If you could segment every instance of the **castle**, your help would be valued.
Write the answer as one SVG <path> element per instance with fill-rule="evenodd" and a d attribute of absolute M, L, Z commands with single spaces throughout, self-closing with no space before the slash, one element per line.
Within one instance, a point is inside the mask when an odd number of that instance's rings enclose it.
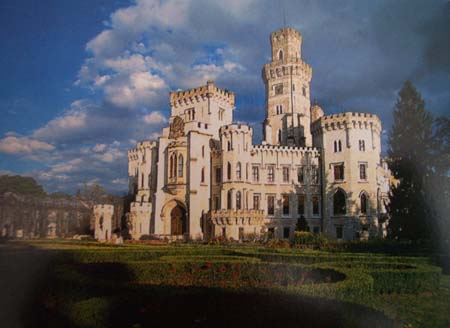
<path fill-rule="evenodd" d="M 385 235 L 386 223 L 383 219 L 389 186 L 390 173 L 381 156 L 381 121 L 375 114 L 348 112 L 326 116 L 320 106 L 311 103 L 310 92 L 312 68 L 302 60 L 301 48 L 302 36 L 295 29 L 283 28 L 271 34 L 272 61 L 264 65 L 262 75 L 266 91 L 266 103 L 262 144 L 252 144 L 253 130 L 248 125 L 232 123 L 236 96 L 231 91 L 221 89 L 209 80 L 206 85 L 185 91 L 170 92 L 171 114 L 168 127 L 164 128 L 158 140 L 138 142 L 136 148 L 128 151 L 129 190 L 134 196 L 128 216 L 130 233 L 134 240 L 144 235 L 151 235 L 172 240 L 188 237 L 195 239 L 209 239 L 215 237 L 242 240 L 257 238 L 265 234 L 278 238 L 292 238 L 299 218 L 306 221 L 311 232 L 324 234 L 328 237 L 345 240 L 364 239 Z M 111 216 L 109 206 L 96 206 L 94 212 L 97 219 Z"/>

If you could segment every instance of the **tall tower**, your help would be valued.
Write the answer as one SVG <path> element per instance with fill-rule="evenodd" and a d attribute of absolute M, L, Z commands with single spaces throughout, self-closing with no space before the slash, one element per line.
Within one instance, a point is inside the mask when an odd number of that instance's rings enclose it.
<path fill-rule="evenodd" d="M 291 28 L 283 28 L 271 34 L 272 61 L 264 66 L 262 74 L 266 89 L 266 116 L 264 122 L 264 140 L 269 144 L 277 145 L 312 146 L 312 139 L 310 129 L 310 109 L 311 105 L 310 100 L 310 83 L 312 75 L 312 68 L 301 59 L 301 49 L 302 37 L 300 33 Z"/>

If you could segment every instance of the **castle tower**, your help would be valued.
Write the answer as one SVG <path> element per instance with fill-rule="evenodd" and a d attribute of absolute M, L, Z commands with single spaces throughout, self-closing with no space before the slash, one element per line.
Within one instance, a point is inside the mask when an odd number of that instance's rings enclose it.
<path fill-rule="evenodd" d="M 264 66 L 262 74 L 266 89 L 266 117 L 264 121 L 264 141 L 270 144 L 280 145 L 311 146 L 312 140 L 310 129 L 310 109 L 311 105 L 310 100 L 310 83 L 312 75 L 312 68 L 301 59 L 301 49 L 302 37 L 300 33 L 291 28 L 283 28 L 271 34 L 272 61 Z"/>

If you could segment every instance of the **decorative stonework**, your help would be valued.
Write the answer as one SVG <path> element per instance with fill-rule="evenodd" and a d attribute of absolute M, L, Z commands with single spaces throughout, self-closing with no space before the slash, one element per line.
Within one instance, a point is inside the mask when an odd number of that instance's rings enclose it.
<path fill-rule="evenodd" d="M 170 131 L 169 138 L 173 138 L 173 139 L 184 136 L 184 122 L 182 118 L 178 116 L 176 116 L 173 121 L 170 125 Z"/>

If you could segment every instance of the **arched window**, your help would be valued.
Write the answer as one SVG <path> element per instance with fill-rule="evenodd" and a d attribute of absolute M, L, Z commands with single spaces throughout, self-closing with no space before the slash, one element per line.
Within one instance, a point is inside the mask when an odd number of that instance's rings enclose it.
<path fill-rule="evenodd" d="M 241 178 L 241 164 L 239 161 L 236 166 L 236 179 L 240 180 Z"/>
<path fill-rule="evenodd" d="M 172 178 L 173 176 L 173 155 L 170 155 L 169 160 L 169 178 Z"/>
<path fill-rule="evenodd" d="M 229 161 L 227 164 L 227 179 L 230 180 L 231 180 L 231 165 Z"/>
<path fill-rule="evenodd" d="M 360 204 L 361 214 L 367 214 L 368 212 L 368 198 L 366 194 L 366 193 L 362 192 L 360 196 Z"/>
<path fill-rule="evenodd" d="M 334 141 L 334 152 L 336 153 L 338 150 L 337 145 L 337 141 Z"/>
<path fill-rule="evenodd" d="M 141 188 L 145 188 L 144 183 L 144 175 L 142 172 L 141 177 Z"/>
<path fill-rule="evenodd" d="M 178 157 L 178 177 L 183 177 L 183 156 L 180 154 Z"/>
<path fill-rule="evenodd" d="M 342 150 L 342 144 L 340 139 L 338 142 L 338 147 L 340 153 Z"/>
<path fill-rule="evenodd" d="M 231 151 L 231 141 L 228 141 L 227 144 L 227 150 L 230 151 Z"/>
<path fill-rule="evenodd" d="M 282 141 L 282 134 L 281 130 L 282 129 L 278 130 L 278 142 L 281 143 Z"/>
<path fill-rule="evenodd" d="M 239 190 L 236 194 L 236 209 L 241 209 L 242 207 L 242 200 L 241 193 Z"/>
<path fill-rule="evenodd" d="M 203 167 L 201 171 L 201 182 L 204 183 L 205 181 L 205 168 Z"/>
<path fill-rule="evenodd" d="M 281 60 L 283 59 L 283 51 L 281 50 L 279 50 L 278 55 L 278 59 Z"/>
<path fill-rule="evenodd" d="M 333 197 L 333 211 L 334 215 L 342 215 L 346 214 L 346 196 L 343 190 L 339 189 L 335 192 L 335 193 Z"/>
<path fill-rule="evenodd" d="M 230 189 L 227 194 L 227 209 L 232 209 L 232 192 Z"/>
<path fill-rule="evenodd" d="M 205 154 L 205 146 L 202 146 L 202 158 L 204 158 Z"/>

